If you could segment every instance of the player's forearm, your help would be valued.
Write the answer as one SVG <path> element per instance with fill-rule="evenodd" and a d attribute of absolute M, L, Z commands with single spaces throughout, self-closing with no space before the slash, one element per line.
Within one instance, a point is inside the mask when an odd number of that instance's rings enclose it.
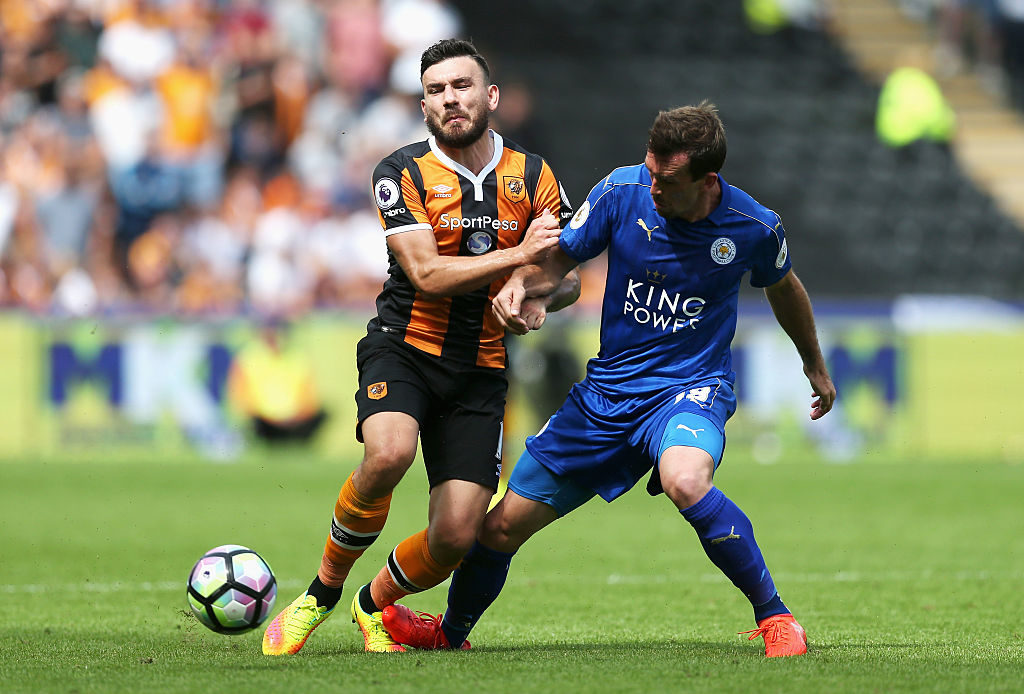
<path fill-rule="evenodd" d="M 576 266 L 576 262 L 557 247 L 551 253 L 541 265 L 528 265 L 518 269 L 513 274 L 512 279 L 522 281 L 526 297 L 535 297 L 552 295 L 563 290 L 563 282 L 568 278 L 570 283 L 564 286 L 565 294 L 559 298 L 564 301 L 572 294 L 574 282 L 577 296 L 560 307 L 570 304 L 578 298 L 579 284 L 578 273 L 573 272 L 574 279 L 569 279 L 569 274 Z"/>
<path fill-rule="evenodd" d="M 500 250 L 481 256 L 435 256 L 426 263 L 414 268 L 407 273 L 418 291 L 429 296 L 453 296 L 467 293 L 489 285 L 493 282 L 506 276 L 513 270 L 523 265 L 523 255 L 518 247 Z"/>
<path fill-rule="evenodd" d="M 545 296 L 557 290 L 562 278 L 547 272 L 543 267 L 536 265 L 529 265 L 517 269 L 509 280 L 521 282 L 527 298 Z"/>
<path fill-rule="evenodd" d="M 777 321 L 790 338 L 797 350 L 805 368 L 815 370 L 824 368 L 825 364 L 817 336 L 812 306 L 806 290 L 795 274 L 791 273 L 782 281 L 764 290 Z"/>
<path fill-rule="evenodd" d="M 581 283 L 578 270 L 574 268 L 562 279 L 554 291 L 548 295 L 547 312 L 556 312 L 576 302 L 579 298 L 581 290 Z"/>

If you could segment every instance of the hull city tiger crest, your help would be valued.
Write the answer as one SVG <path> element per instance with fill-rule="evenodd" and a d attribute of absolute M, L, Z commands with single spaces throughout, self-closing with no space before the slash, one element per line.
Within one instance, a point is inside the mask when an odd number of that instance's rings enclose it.
<path fill-rule="evenodd" d="M 372 400 L 377 400 L 381 399 L 387 395 L 387 382 L 379 382 L 369 385 L 367 388 L 367 395 Z"/>
<path fill-rule="evenodd" d="M 511 202 L 516 203 L 522 201 L 525 197 L 525 183 L 523 178 L 510 176 L 503 177 L 505 197 Z"/>

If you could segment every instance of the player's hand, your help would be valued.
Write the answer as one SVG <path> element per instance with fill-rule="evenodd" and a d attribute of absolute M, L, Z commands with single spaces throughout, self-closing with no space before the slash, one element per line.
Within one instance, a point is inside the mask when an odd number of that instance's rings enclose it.
<path fill-rule="evenodd" d="M 507 331 L 520 335 L 527 333 L 530 329 L 525 321 L 519 315 L 525 296 L 525 288 L 521 280 L 514 275 L 505 284 L 492 301 L 492 310 L 499 322 Z"/>
<path fill-rule="evenodd" d="M 536 264 L 543 260 L 547 254 L 557 243 L 561 230 L 557 219 L 546 207 L 541 214 L 531 222 L 522 241 L 518 247 L 522 255 L 522 264 Z"/>
<path fill-rule="evenodd" d="M 837 395 L 836 389 L 825 366 L 817 368 L 809 368 L 805 366 L 804 370 L 812 388 L 812 399 L 810 416 L 811 420 L 817 420 L 829 412 L 832 408 Z"/>
<path fill-rule="evenodd" d="M 522 301 L 519 313 L 519 319 L 525 325 L 528 330 L 537 330 L 541 328 L 546 319 L 548 302 L 546 297 L 532 297 Z"/>

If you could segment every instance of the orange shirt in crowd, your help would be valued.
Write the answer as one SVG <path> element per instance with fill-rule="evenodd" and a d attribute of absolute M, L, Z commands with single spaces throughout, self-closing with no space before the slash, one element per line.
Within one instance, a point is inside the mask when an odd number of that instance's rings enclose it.
<path fill-rule="evenodd" d="M 214 126 L 212 115 L 215 86 L 212 77 L 205 71 L 177 63 L 156 79 L 156 88 L 163 100 L 165 109 L 163 140 L 165 145 L 175 150 L 193 150 L 213 138 Z"/>

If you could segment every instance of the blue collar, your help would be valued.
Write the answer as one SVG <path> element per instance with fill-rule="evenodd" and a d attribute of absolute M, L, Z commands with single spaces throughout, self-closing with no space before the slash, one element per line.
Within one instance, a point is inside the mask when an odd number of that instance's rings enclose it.
<path fill-rule="evenodd" d="M 731 187 L 719 173 L 718 178 L 721 190 L 721 199 L 719 205 L 710 213 L 706 219 L 711 223 L 717 226 L 721 226 L 725 221 L 731 201 Z"/>

